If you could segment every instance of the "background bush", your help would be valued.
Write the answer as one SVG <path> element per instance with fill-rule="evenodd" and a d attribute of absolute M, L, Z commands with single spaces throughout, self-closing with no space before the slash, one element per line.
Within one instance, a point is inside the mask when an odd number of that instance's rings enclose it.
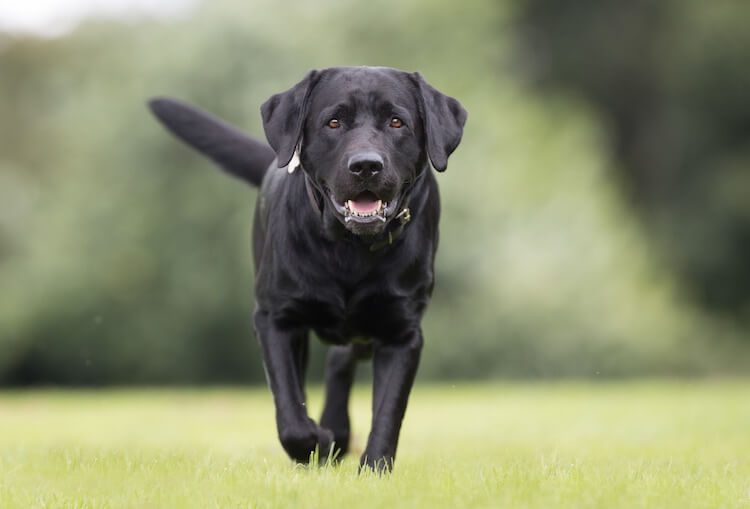
<path fill-rule="evenodd" d="M 309 68 L 339 65 L 385 65 L 421 71 L 433 85 L 462 101 L 470 115 L 463 143 L 439 178 L 444 205 L 436 291 L 424 325 L 427 340 L 420 377 L 436 378 L 616 376 L 747 372 L 750 288 L 750 218 L 748 66 L 747 6 L 734 2 L 554 2 L 550 0 L 448 2 L 379 0 L 365 4 L 220 0 L 200 5 L 186 16 L 167 22 L 89 22 L 68 36 L 46 40 L 0 34 L 0 384 L 78 384 L 262 382 L 262 367 L 250 320 L 253 307 L 249 235 L 255 191 L 223 175 L 170 137 L 149 117 L 143 102 L 160 93 L 191 101 L 262 137 L 258 108 L 267 97 L 299 80 Z M 316 347 L 311 377 L 319 377 L 323 348 Z"/>

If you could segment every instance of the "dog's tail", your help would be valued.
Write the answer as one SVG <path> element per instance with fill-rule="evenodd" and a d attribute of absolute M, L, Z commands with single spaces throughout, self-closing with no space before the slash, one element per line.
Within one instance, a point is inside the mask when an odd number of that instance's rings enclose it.
<path fill-rule="evenodd" d="M 168 98 L 154 98 L 147 103 L 153 113 L 165 127 L 180 139 L 212 160 L 227 172 L 256 186 L 260 186 L 264 175 L 276 155 L 271 146 L 252 138 L 208 113 L 176 100 Z"/>

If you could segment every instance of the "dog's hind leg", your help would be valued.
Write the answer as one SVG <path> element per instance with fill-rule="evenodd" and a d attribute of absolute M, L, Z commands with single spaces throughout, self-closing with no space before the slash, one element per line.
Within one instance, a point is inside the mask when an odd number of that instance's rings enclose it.
<path fill-rule="evenodd" d="M 370 345 L 354 344 L 338 346 L 331 346 L 327 353 L 325 374 L 326 390 L 325 403 L 320 422 L 321 427 L 331 430 L 334 436 L 335 446 L 338 451 L 338 458 L 348 453 L 350 437 L 350 419 L 348 409 L 348 403 L 356 369 L 356 361 L 371 356 L 371 349 Z"/>
<path fill-rule="evenodd" d="M 326 391 L 324 407 L 320 421 L 321 427 L 331 430 L 334 436 L 335 447 L 338 451 L 338 457 L 345 455 L 348 451 L 350 435 L 350 420 L 348 410 L 348 403 L 351 389 L 355 375 L 356 361 L 353 350 L 353 345 L 330 346 L 326 358 L 325 379 Z"/>

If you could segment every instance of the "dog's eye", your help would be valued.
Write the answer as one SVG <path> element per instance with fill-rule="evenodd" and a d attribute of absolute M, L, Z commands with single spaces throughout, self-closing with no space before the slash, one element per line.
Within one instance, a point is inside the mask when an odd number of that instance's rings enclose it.
<path fill-rule="evenodd" d="M 400 118 L 396 117 L 392 117 L 390 121 L 389 126 L 393 128 L 400 128 L 404 126 L 403 122 Z"/>
<path fill-rule="evenodd" d="M 332 129 L 336 129 L 340 127 L 341 125 L 339 120 L 335 118 L 332 118 L 327 122 L 327 126 Z"/>

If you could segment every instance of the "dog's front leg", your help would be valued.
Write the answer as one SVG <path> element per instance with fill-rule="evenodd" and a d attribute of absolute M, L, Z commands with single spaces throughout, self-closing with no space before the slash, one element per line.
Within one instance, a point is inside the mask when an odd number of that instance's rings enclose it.
<path fill-rule="evenodd" d="M 258 309 L 254 316 L 255 329 L 262 349 L 267 378 L 275 402 L 277 428 L 280 442 L 291 458 L 302 463 L 308 462 L 313 451 L 318 447 L 320 460 L 325 460 L 329 453 L 334 435 L 328 430 L 318 427 L 308 415 L 305 402 L 303 372 L 300 362 L 307 339 L 306 331 L 296 329 L 288 330 L 273 321 L 267 312 Z"/>
<path fill-rule="evenodd" d="M 373 353 L 373 408 L 372 425 L 366 449 L 360 461 L 360 466 L 367 466 L 379 472 L 392 469 L 397 447 L 398 439 L 409 396 L 418 367 L 423 341 L 421 330 L 417 328 L 406 335 L 400 342 L 375 342 Z"/>

